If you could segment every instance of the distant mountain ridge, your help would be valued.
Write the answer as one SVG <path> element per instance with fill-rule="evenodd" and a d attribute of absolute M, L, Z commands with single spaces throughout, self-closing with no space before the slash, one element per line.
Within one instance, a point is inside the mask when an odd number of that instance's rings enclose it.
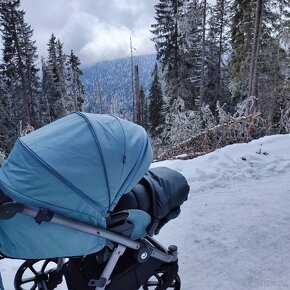
<path fill-rule="evenodd" d="M 85 106 L 84 110 L 87 112 L 96 113 L 106 113 L 118 115 L 118 116 L 128 118 L 132 113 L 132 90 L 131 67 L 131 57 L 108 61 L 104 61 L 97 64 L 90 68 L 83 69 L 83 76 L 82 80 L 85 87 Z M 133 57 L 133 64 L 139 66 L 140 86 L 144 88 L 145 93 L 150 89 L 152 74 L 156 60 L 156 56 L 153 54 L 138 56 Z"/>

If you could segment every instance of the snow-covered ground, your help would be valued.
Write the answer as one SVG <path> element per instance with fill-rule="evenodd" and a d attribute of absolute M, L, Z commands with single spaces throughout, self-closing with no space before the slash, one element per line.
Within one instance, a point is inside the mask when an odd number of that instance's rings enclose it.
<path fill-rule="evenodd" d="M 166 225 L 157 237 L 164 245 L 175 244 L 179 246 L 179 256 L 180 274 L 182 281 L 182 290 L 207 290 L 264 289 L 290 289 L 290 135 L 264 137 L 247 144 L 237 144 L 229 146 L 193 160 L 177 160 L 154 163 L 151 167 L 166 166 L 181 172 L 187 179 L 191 187 L 188 201 L 182 207 L 182 212 L 180 216 Z M 13 276 L 20 261 L 6 260 L 0 262 L 0 270 L 7 290 L 13 290 Z M 57 289 L 66 289 L 64 285 Z"/>

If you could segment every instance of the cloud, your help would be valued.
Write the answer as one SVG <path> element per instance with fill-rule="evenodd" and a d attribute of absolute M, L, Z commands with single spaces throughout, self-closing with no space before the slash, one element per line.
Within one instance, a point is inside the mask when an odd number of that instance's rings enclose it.
<path fill-rule="evenodd" d="M 112 59 L 130 55 L 130 37 L 132 37 L 133 44 L 136 49 L 138 54 L 154 53 L 154 46 L 151 40 L 150 26 L 154 21 L 154 6 L 158 0 L 148 0 L 144 1 L 128 0 L 52 0 L 48 1 L 42 0 L 22 0 L 22 7 L 26 12 L 25 18 L 34 30 L 34 38 L 36 41 L 40 55 L 46 56 L 47 52 L 47 44 L 50 36 L 53 32 L 64 44 L 64 49 L 67 54 L 72 48 L 80 58 L 83 65 L 87 66 L 92 65 L 98 61 Z"/>

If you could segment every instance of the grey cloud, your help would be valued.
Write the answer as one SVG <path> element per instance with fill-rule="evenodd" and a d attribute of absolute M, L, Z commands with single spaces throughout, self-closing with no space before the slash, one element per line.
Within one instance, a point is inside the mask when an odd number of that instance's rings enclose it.
<path fill-rule="evenodd" d="M 129 43 L 129 38 L 132 37 L 134 45 L 139 54 L 150 53 L 154 52 L 154 46 L 150 38 L 150 26 L 154 21 L 154 5 L 159 1 L 155 0 L 49 0 L 22 0 L 22 7 L 26 12 L 26 21 L 31 25 L 34 30 L 34 38 L 39 49 L 39 54 L 46 56 L 47 44 L 49 38 L 52 32 L 64 42 L 64 48 L 67 54 L 71 48 L 79 55 L 83 64 L 87 66 L 91 65 L 100 60 L 128 56 L 130 52 Z"/>

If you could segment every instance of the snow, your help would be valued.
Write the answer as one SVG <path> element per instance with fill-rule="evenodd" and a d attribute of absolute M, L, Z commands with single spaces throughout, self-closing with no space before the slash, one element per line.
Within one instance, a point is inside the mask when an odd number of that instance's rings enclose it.
<path fill-rule="evenodd" d="M 215 151 L 209 154 L 190 160 L 174 160 L 155 163 L 151 167 L 166 166 L 181 172 L 187 179 L 191 187 L 188 200 L 182 207 L 181 215 L 167 224 L 156 238 L 165 245 L 176 244 L 179 249 L 179 256 L 180 274 L 182 281 L 182 290 L 251 289 L 259 288 L 274 289 L 290 289 L 290 177 L 290 135 L 279 135 L 265 137 L 246 144 L 235 144 Z M 0 268 L 6 290 L 13 290 L 13 276 L 20 262 L 13 260 L 6 259 L 0 262 Z M 56 289 L 66 289 L 64 285 Z"/>

